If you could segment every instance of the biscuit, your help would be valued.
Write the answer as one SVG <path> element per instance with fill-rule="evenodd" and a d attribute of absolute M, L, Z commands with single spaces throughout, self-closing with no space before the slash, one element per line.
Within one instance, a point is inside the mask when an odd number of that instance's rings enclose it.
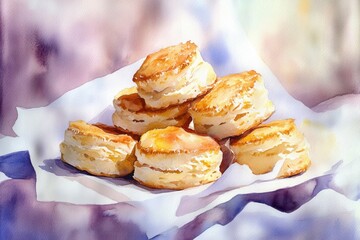
<path fill-rule="evenodd" d="M 144 100 L 146 104 L 149 108 L 160 109 L 173 105 L 177 105 L 186 102 L 206 93 L 216 81 L 216 75 L 211 65 L 203 60 L 197 46 L 193 43 L 189 41 L 187 42 L 165 48 L 158 51 L 147 56 L 140 68 L 133 77 L 133 80 L 137 86 L 138 93 Z"/>
<path fill-rule="evenodd" d="M 135 162 L 134 179 L 144 185 L 152 188 L 177 189 L 183 189 L 200 185 L 212 182 L 219 178 L 222 175 L 219 169 L 222 159 L 222 154 L 219 144 L 210 137 L 200 135 L 187 131 L 182 128 L 170 126 L 164 129 L 157 129 L 151 130 L 141 136 L 140 140 L 136 146 L 135 154 L 138 160 Z"/>
<path fill-rule="evenodd" d="M 79 121 L 70 122 L 68 127 L 65 132 L 64 140 L 60 145 L 61 157 L 62 161 L 68 163 L 76 168 L 97 176 L 118 177 L 127 175 L 133 171 L 133 164 L 135 160 L 134 149 L 136 142 L 133 138 L 125 134 L 119 134 L 119 131 L 113 127 L 108 126 L 101 124 L 89 124 L 81 120 Z"/>
<path fill-rule="evenodd" d="M 189 110 L 193 120 L 196 132 L 207 134 L 217 139 L 221 139 L 232 136 L 237 136 L 258 125 L 271 116 L 274 111 L 274 105 L 268 98 L 268 93 L 264 85 L 261 75 L 253 70 L 237 74 L 230 75 L 220 78 L 211 91 L 199 100 L 195 101 Z"/>
<path fill-rule="evenodd" d="M 113 103 L 115 111 L 112 117 L 113 123 L 115 127 L 119 128 L 123 131 L 134 134 L 141 135 L 150 130 L 158 128 L 164 128 L 168 126 L 172 126 L 187 127 L 191 121 L 191 118 L 188 110 L 190 103 L 185 103 L 178 105 L 169 107 L 165 109 L 154 110 L 146 108 L 144 100 L 139 96 L 135 87 L 131 88 L 125 89 L 115 97 Z"/>
<path fill-rule="evenodd" d="M 278 174 L 278 178 L 288 177 L 299 174 L 307 170 L 311 163 L 309 156 L 309 146 L 304 136 L 297 128 L 293 119 L 288 119 L 284 120 L 279 120 L 264 124 L 259 125 L 258 127 L 250 131 L 243 137 L 231 138 L 230 147 L 235 156 L 235 161 L 239 163 L 248 165 L 254 174 L 263 174 L 272 171 L 276 163 L 281 160 L 285 160 L 284 161 Z"/>

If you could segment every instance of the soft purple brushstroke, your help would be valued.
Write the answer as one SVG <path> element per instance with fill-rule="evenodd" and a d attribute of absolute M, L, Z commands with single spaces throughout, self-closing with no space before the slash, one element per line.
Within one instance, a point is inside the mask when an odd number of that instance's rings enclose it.
<path fill-rule="evenodd" d="M 317 112 L 323 112 L 339 108 L 340 107 L 343 105 L 349 105 L 355 108 L 356 108 L 360 109 L 360 94 L 347 94 L 345 95 L 337 96 L 327 100 L 323 102 L 312 108 L 312 110 L 316 111 Z"/>
<path fill-rule="evenodd" d="M 135 214 L 138 210 L 126 203 L 121 203 L 114 205 L 90 205 L 84 206 L 55 202 L 39 202 L 36 200 L 35 179 L 29 179 L 27 180 L 6 180 L 0 184 L 0 239 L 8 240 L 15 239 L 147 239 L 146 235 L 141 230 L 134 222 L 121 220 L 115 215 L 111 216 L 106 214 L 107 211 L 120 208 L 124 216 Z"/>
<path fill-rule="evenodd" d="M 127 12 L 119 11 L 128 18 L 133 13 L 139 13 L 140 18 L 123 22 L 115 21 L 115 28 L 107 28 L 108 24 L 97 20 L 101 19 L 101 14 L 81 21 L 65 19 L 60 15 L 73 10 L 70 4 L 66 5 L 52 18 L 41 18 L 48 15 L 48 11 L 31 10 L 30 4 L 19 1 L 1 1 L 0 6 L 0 46 L 2 55 L 5 42 L 9 57 L 0 61 L 0 108 L 0 133 L 12 134 L 11 126 L 16 117 L 15 106 L 33 107 L 47 104 L 68 90 L 94 78 L 114 70 L 145 55 L 149 52 L 163 46 L 180 41 L 181 33 L 171 35 L 164 37 L 160 26 L 165 12 L 169 12 L 173 20 L 178 23 L 177 14 L 183 13 L 185 17 L 180 19 L 192 19 L 195 27 L 198 21 L 201 26 L 188 34 L 195 38 L 206 38 L 203 42 L 203 56 L 211 63 L 221 75 L 238 70 L 229 58 L 246 58 L 246 56 L 232 56 L 231 48 L 225 44 L 226 32 L 235 31 L 224 26 L 220 30 L 210 28 L 218 19 L 217 9 L 223 9 L 219 0 L 213 5 L 182 3 L 175 10 L 172 4 L 150 3 L 134 4 Z M 56 202 L 40 202 L 36 200 L 35 175 L 33 168 L 31 173 L 19 179 L 6 180 L 0 183 L 0 239 L 148 239 L 143 230 L 136 223 L 136 218 L 143 217 L 143 212 L 137 203 L 127 202 L 108 205 L 78 205 Z M 330 173 L 297 186 L 268 193 L 239 195 L 201 214 L 181 227 L 170 229 L 158 235 L 157 239 L 192 239 L 217 224 L 226 225 L 239 215 L 248 204 L 254 202 L 266 205 L 285 213 L 290 213 L 303 206 L 325 189 L 331 189 L 357 202 L 360 197 L 360 183 L 356 183 L 354 179 L 344 185 L 340 185 L 334 181 L 336 177 L 347 173 L 347 169 L 356 168 L 356 164 L 351 164 L 335 174 Z M 287 239 L 311 238 L 324 239 L 360 239 L 353 230 L 357 227 L 351 218 L 347 225 L 340 222 L 344 218 L 334 219 L 312 219 L 311 216 L 300 222 L 289 221 L 286 217 L 281 219 L 259 213 L 254 216 L 259 224 L 269 230 L 268 238 Z M 337 92 L 359 92 L 358 71 L 357 63 L 359 58 L 349 60 L 344 53 L 343 60 L 334 71 L 336 75 L 332 81 L 339 84 L 337 89 L 330 84 L 316 90 L 319 94 L 309 96 L 305 82 L 295 93 L 309 104 Z M 56 175 L 68 177 L 85 174 L 63 163 L 58 159 L 47 159 L 41 168 Z M 360 106 L 359 95 L 348 95 L 334 98 L 318 105 L 313 109 L 320 112 L 337 108 L 345 103 L 356 107 Z M 216 198 L 215 194 L 203 199 L 196 200 L 196 204 L 205 205 Z M 279 49 L 270 47 L 282 44 L 274 38 L 269 43 L 270 54 Z M 120 185 L 127 185 L 130 178 L 122 180 L 106 179 Z M 118 17 L 118 11 L 110 11 L 110 22 Z M 81 45 L 93 46 L 92 51 L 82 51 Z M 109 116 L 105 112 L 99 120 L 109 121 Z M 198 18 L 186 13 L 188 7 Z M 161 25 L 166 30 L 172 21 L 165 21 L 167 25 Z M 276 61 L 280 51 L 271 56 Z M 4 15 L 4 6 L 11 10 Z M 284 69 L 291 67 L 274 63 Z M 61 19 L 63 25 L 53 19 Z M 97 38 L 105 35 L 109 37 L 102 39 Z M 30 170 L 26 166 L 23 174 Z M 299 81 L 303 80 L 300 76 L 296 76 Z"/>
<path fill-rule="evenodd" d="M 189 1 L 134 1 L 130 2 L 118 1 L 112 3 L 91 1 L 85 4 L 81 1 L 62 2 L 55 0 L 42 1 L 2 0 L 0 4 L 0 48 L 1 52 L 0 67 L 0 133 L 7 135 L 15 135 L 11 128 L 17 117 L 16 107 L 37 107 L 47 105 L 66 92 L 97 77 L 108 73 L 137 60 L 162 47 L 191 39 L 201 45 L 204 58 L 211 63 L 220 76 L 238 71 L 237 62 L 248 57 L 233 50 L 244 40 L 235 35 L 243 28 L 262 58 L 293 96 L 311 106 L 337 94 L 356 93 L 360 92 L 359 75 L 359 5 L 358 1 L 353 0 L 330 4 L 323 2 L 309 6 L 312 10 L 303 15 L 291 14 L 299 10 L 298 3 L 283 2 L 283 21 L 279 21 L 276 4 L 268 8 L 263 15 L 264 6 L 256 1 L 215 0 L 210 3 Z M 274 16 L 273 22 L 266 21 L 270 16 Z M 232 45 L 223 44 L 230 40 Z M 323 21 L 316 21 L 319 16 Z"/>
<path fill-rule="evenodd" d="M 313 179 L 294 187 L 285 189 L 281 189 L 273 192 L 238 195 L 229 201 L 219 205 L 199 215 L 193 220 L 181 227 L 171 229 L 155 237 L 155 239 L 193 239 L 209 228 L 217 224 L 225 225 L 231 222 L 243 210 L 245 206 L 251 202 L 261 203 L 272 207 L 282 212 L 289 213 L 294 211 L 305 204 L 316 196 L 322 190 L 330 188 L 332 184 L 333 174 L 329 174 Z M 279 221 L 270 218 L 263 221 L 263 227 L 269 230 L 273 235 L 269 235 L 268 238 L 293 239 L 298 235 L 306 239 L 309 237 L 315 237 L 318 239 L 328 235 L 332 235 L 331 239 L 338 239 L 338 237 L 353 236 L 349 239 L 356 239 L 354 235 L 357 226 L 353 225 L 348 226 L 338 225 L 336 230 L 330 229 L 324 226 L 317 230 L 318 235 L 314 236 L 308 235 L 308 233 L 313 233 L 312 229 L 319 226 L 314 226 L 313 222 L 317 220 L 310 217 L 306 221 L 302 222 L 302 226 L 293 225 L 287 226 L 281 225 L 283 221 Z M 258 217 L 262 218 L 260 211 Z"/>

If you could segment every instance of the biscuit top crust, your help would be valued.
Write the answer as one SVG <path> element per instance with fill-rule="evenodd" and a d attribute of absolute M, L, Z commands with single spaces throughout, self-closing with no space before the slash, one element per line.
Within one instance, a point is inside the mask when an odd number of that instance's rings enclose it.
<path fill-rule="evenodd" d="M 133 78 L 134 82 L 151 80 L 155 80 L 164 74 L 172 74 L 168 72 L 175 74 L 179 73 L 182 70 L 190 65 L 193 61 L 197 53 L 198 49 L 197 45 L 189 41 L 185 43 L 181 43 L 177 45 L 164 48 L 154 53 L 148 55 L 139 69 L 135 74 Z"/>
<path fill-rule="evenodd" d="M 218 80 L 213 89 L 200 100 L 191 107 L 191 111 L 204 113 L 208 112 L 214 114 L 221 113 L 219 112 L 231 110 L 232 107 L 236 107 L 240 104 L 239 99 L 241 99 L 243 96 L 250 95 L 248 92 L 253 88 L 256 82 L 261 80 L 261 75 L 252 69 L 251 71 L 228 75 L 218 79 Z M 247 106 L 243 106 L 246 108 Z"/>
<path fill-rule="evenodd" d="M 296 131 L 296 126 L 294 120 L 295 119 L 287 119 L 283 120 L 277 120 L 266 124 L 262 124 L 257 127 L 253 130 L 250 130 L 250 132 L 243 134 L 246 136 L 242 136 L 235 138 L 231 141 L 231 145 L 235 146 L 239 146 L 249 144 L 262 144 L 263 142 L 275 137 L 276 138 L 280 137 L 282 135 L 287 135 L 289 136 L 295 129 Z"/>
<path fill-rule="evenodd" d="M 170 111 L 176 108 L 180 111 L 184 111 L 185 110 L 189 107 L 190 103 L 188 102 L 183 103 L 179 105 L 162 109 L 154 109 L 147 107 L 145 102 L 143 98 L 140 97 L 136 88 L 137 87 L 130 87 L 132 88 L 127 88 L 119 92 L 115 97 L 113 102 L 114 106 L 118 106 L 124 110 L 135 113 L 157 114 L 165 113 L 166 112 L 170 110 Z"/>
<path fill-rule="evenodd" d="M 161 153 L 200 153 L 208 151 L 220 151 L 220 147 L 218 143 L 213 139 L 211 137 L 199 135 L 185 130 L 183 128 L 170 126 L 164 129 L 157 129 L 151 130 L 142 135 L 139 142 L 137 146 L 140 151 L 146 153 L 152 154 Z"/>
<path fill-rule="evenodd" d="M 130 87 L 132 88 L 127 88 L 121 91 L 115 96 L 114 101 L 114 105 L 119 105 L 122 109 L 127 110 L 131 112 L 140 112 L 145 109 L 146 104 L 144 100 L 138 95 L 136 87 Z"/>
<path fill-rule="evenodd" d="M 91 137 L 99 138 L 104 140 L 118 143 L 122 143 L 127 145 L 132 144 L 135 140 L 131 137 L 121 132 L 115 128 L 114 127 L 99 123 L 95 124 L 89 124 L 81 120 L 77 120 L 79 121 L 74 121 L 70 122 L 67 131 L 71 131 L 73 134 L 86 136 Z"/>

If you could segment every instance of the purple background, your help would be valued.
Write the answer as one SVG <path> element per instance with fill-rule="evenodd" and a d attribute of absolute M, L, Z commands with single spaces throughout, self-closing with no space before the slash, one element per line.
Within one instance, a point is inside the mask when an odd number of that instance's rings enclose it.
<path fill-rule="evenodd" d="M 360 2 L 355 0 L 343 1 L 317 1 L 301 0 L 297 1 L 275 0 L 270 2 L 257 0 L 253 1 L 159 1 L 119 1 L 1 0 L 0 5 L 0 47 L 1 51 L 0 72 L 0 135 L 14 135 L 12 127 L 17 117 L 16 107 L 28 108 L 45 106 L 66 92 L 96 78 L 110 73 L 141 58 L 162 47 L 191 39 L 200 46 L 203 57 L 212 64 L 219 76 L 238 71 L 231 63 L 246 56 L 233 56 L 232 49 L 237 44 L 236 33 L 246 34 L 260 56 L 279 79 L 291 95 L 312 107 L 334 96 L 360 92 Z M 192 239 L 211 227 L 226 226 L 230 228 L 234 224 L 237 229 L 247 229 L 247 225 L 242 225 L 244 218 L 254 226 L 259 226 L 263 235 L 254 235 L 254 239 L 359 239 L 359 212 L 350 212 L 335 199 L 344 197 L 358 204 L 360 195 L 359 187 L 355 183 L 353 192 L 337 188 L 332 173 L 291 188 L 263 194 L 240 195 L 202 214 L 182 227 L 171 229 L 159 235 L 157 239 Z M 147 239 L 146 235 L 136 223 L 104 214 L 107 210 L 118 209 L 126 214 L 138 214 L 130 202 L 110 205 L 77 205 L 55 202 L 37 202 L 35 186 L 36 177 L 26 151 L 0 157 L 0 173 L 12 179 L 0 181 L 0 239 Z M 323 217 L 310 217 L 321 208 L 321 201 L 316 201 L 316 195 L 329 194 L 334 201 L 333 210 Z M 250 203 L 260 203 L 285 215 L 263 212 L 252 215 L 243 209 Z M 242 235 L 238 232 L 228 230 L 225 239 L 233 239 Z M 309 213 L 302 215 L 293 215 L 297 209 Z M 319 205 L 306 205 L 312 200 Z"/>

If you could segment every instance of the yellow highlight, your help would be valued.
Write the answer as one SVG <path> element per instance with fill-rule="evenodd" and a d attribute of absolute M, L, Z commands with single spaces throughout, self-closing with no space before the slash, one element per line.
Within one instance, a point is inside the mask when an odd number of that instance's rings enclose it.
<path fill-rule="evenodd" d="M 299 3 L 298 9 L 299 9 L 300 16 L 305 17 L 307 17 L 309 15 L 310 7 L 310 1 L 308 0 L 300 0 Z"/>

